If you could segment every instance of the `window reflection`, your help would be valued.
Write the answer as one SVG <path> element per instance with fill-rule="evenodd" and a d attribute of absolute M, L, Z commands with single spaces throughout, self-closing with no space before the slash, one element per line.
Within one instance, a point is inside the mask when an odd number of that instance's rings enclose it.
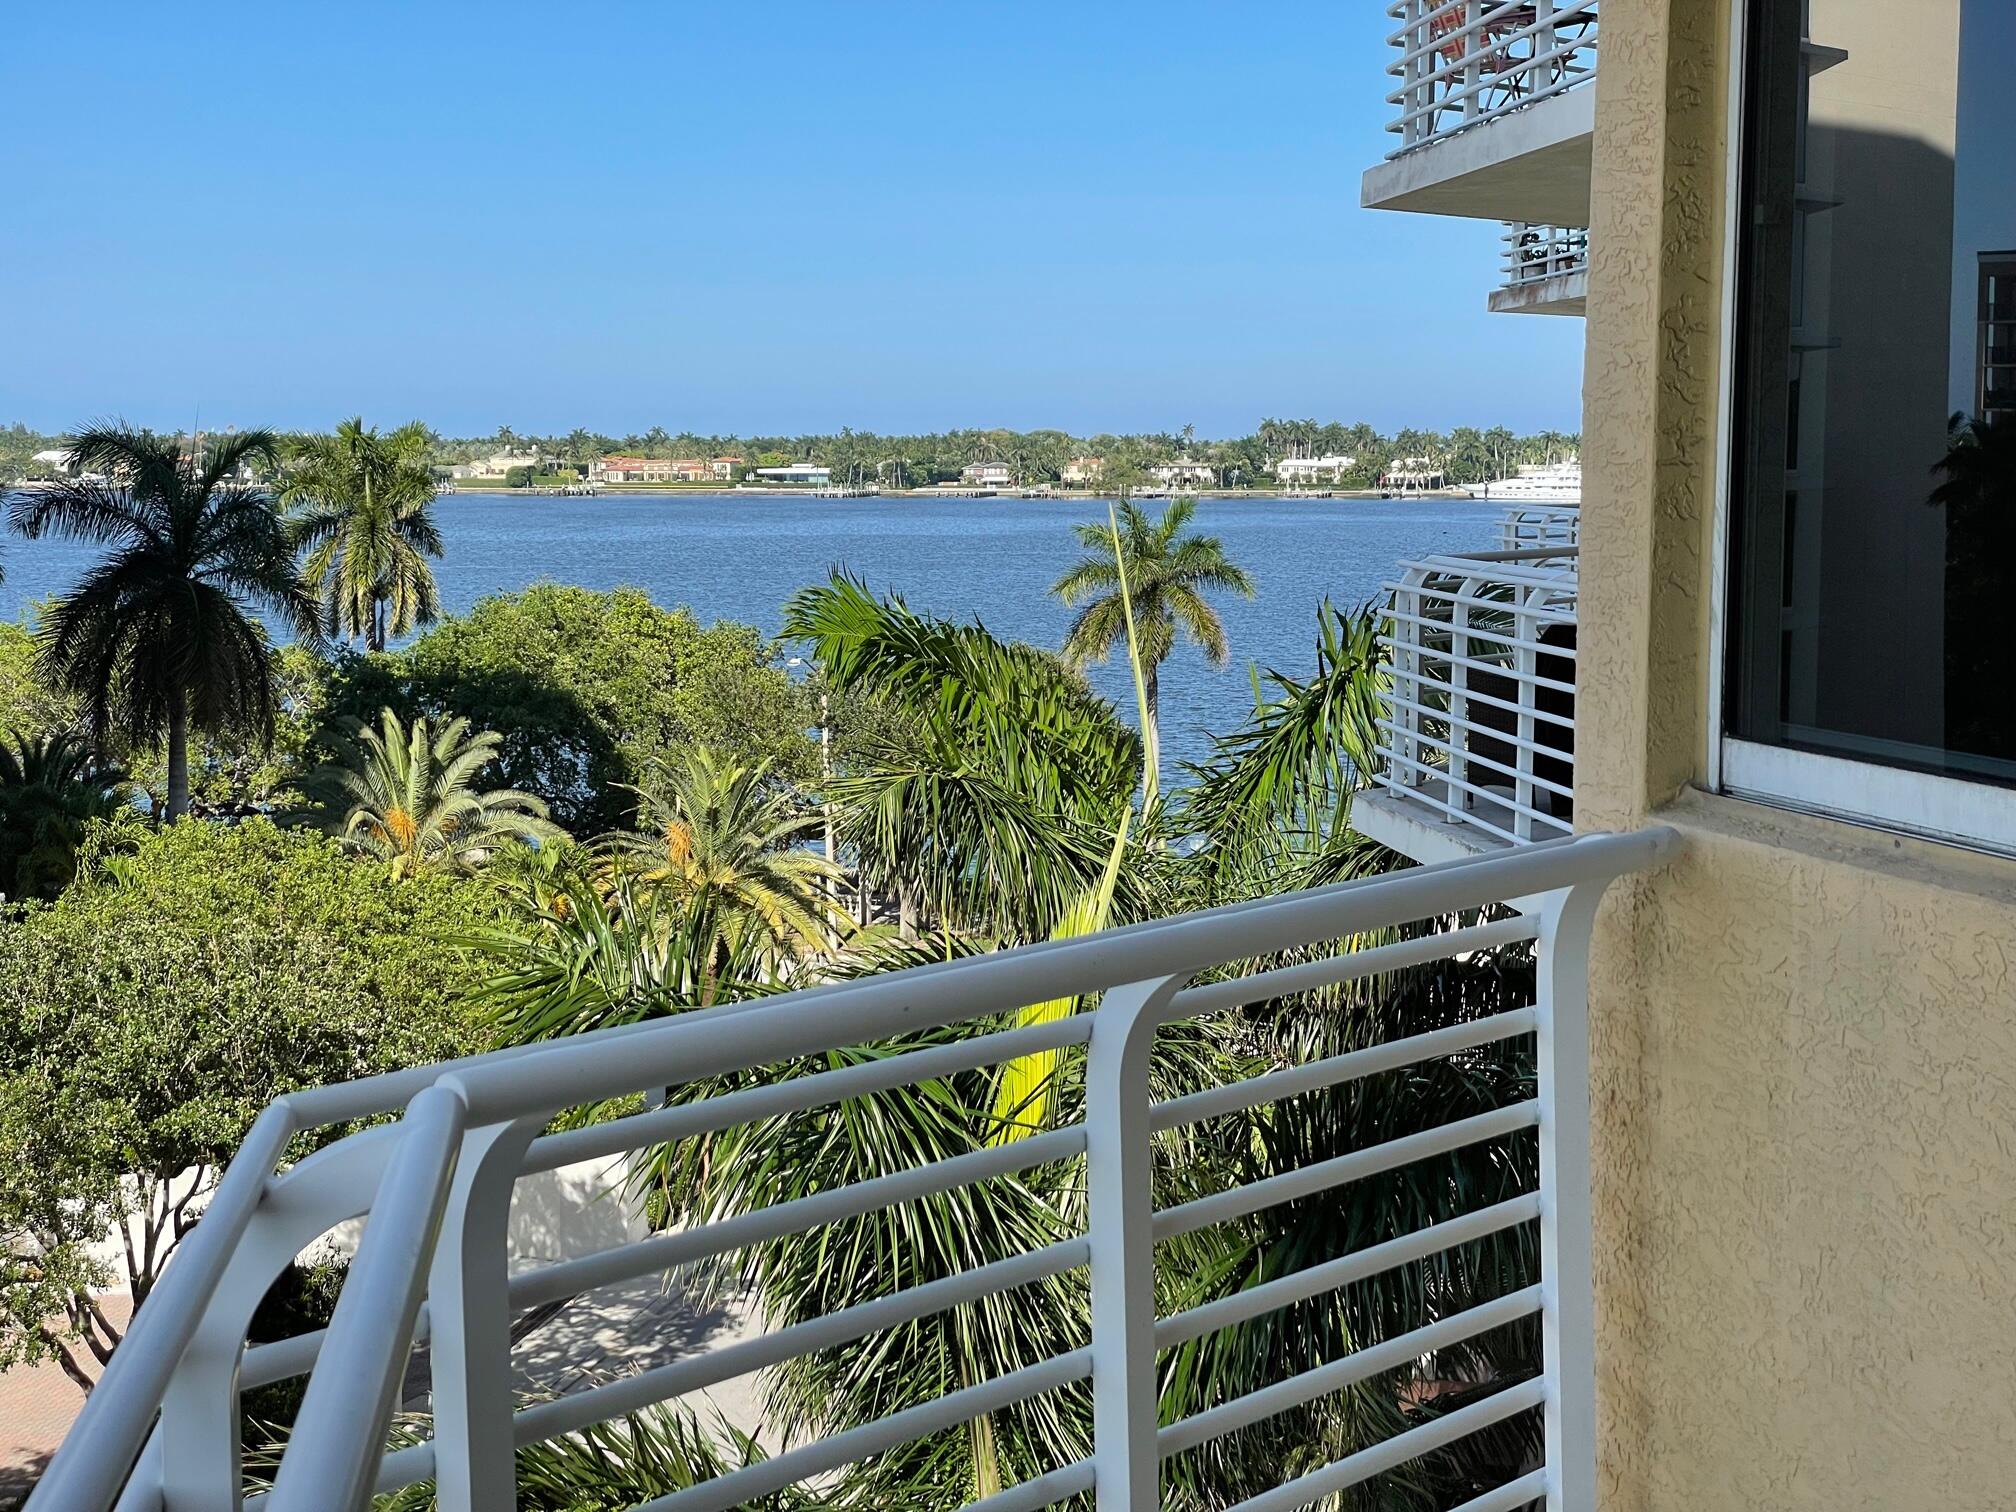
<path fill-rule="evenodd" d="M 2005 83 L 2016 64 L 2016 4 L 1997 0 L 1754 0 L 1745 143 L 1745 219 L 1740 299 L 1739 459 L 1733 525 L 1730 730 L 1741 738 L 2016 784 L 2016 644 L 2005 612 L 2016 597 L 2016 274 L 2016 95 Z"/>

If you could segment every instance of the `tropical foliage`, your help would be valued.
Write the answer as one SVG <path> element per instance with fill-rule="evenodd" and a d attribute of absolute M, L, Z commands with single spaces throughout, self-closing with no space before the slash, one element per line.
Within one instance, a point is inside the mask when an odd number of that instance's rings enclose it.
<path fill-rule="evenodd" d="M 252 610 L 264 610 L 307 640 L 317 636 L 316 605 L 296 574 L 292 551 L 269 494 L 242 479 L 246 469 L 278 460 L 272 435 L 257 430 L 219 439 L 197 454 L 185 454 L 176 442 L 116 424 L 90 427 L 76 436 L 70 456 L 81 475 L 12 499 L 13 526 L 31 540 L 49 533 L 107 544 L 109 553 L 44 619 L 39 645 L 39 667 L 47 684 L 79 699 L 96 745 L 142 750 L 166 739 L 168 815 L 177 818 L 189 810 L 188 744 L 191 733 L 270 741 L 275 721 L 274 649 Z"/>
<path fill-rule="evenodd" d="M 1173 500 L 1155 521 L 1132 497 L 1119 501 L 1117 527 L 1111 529 L 1094 523 L 1074 527 L 1089 553 L 1058 579 L 1052 590 L 1067 606 L 1083 605 L 1064 637 L 1064 654 L 1074 662 L 1105 661 L 1133 635 L 1138 636 L 1146 722 L 1151 749 L 1158 745 L 1152 732 L 1159 718 L 1159 672 L 1181 636 L 1199 647 L 1214 667 L 1228 662 L 1230 651 L 1222 620 L 1204 595 L 1214 591 L 1234 592 L 1250 598 L 1256 589 L 1250 575 L 1228 559 L 1216 537 L 1184 533 L 1195 517 L 1195 498 Z"/>
<path fill-rule="evenodd" d="M 340 759 L 317 772 L 306 785 L 324 824 L 351 851 L 388 864 L 396 878 L 440 870 L 467 872 L 512 844 L 557 842 L 566 839 L 538 798 L 513 789 L 481 789 L 475 780 L 495 762 L 502 739 L 493 732 L 472 733 L 468 720 L 457 718 L 438 725 L 424 715 L 408 724 L 389 708 L 382 710 L 377 728 L 353 721 Z"/>
<path fill-rule="evenodd" d="M 605 843 L 638 869 L 641 882 L 671 897 L 693 934 L 695 958 L 707 961 L 701 1001 L 711 1000 L 710 986 L 720 968 L 752 958 L 768 962 L 775 975 L 790 961 L 833 943 L 842 914 L 836 901 L 839 868 L 802 846 L 820 817 L 769 782 L 768 763 L 743 767 L 702 746 L 675 762 L 658 761 L 641 789 L 637 832 L 610 836 Z"/>
<path fill-rule="evenodd" d="M 154 827 L 116 801 L 118 771 L 94 753 L 125 752 L 144 775 L 169 725 L 122 724 L 137 678 L 116 659 L 100 691 L 51 653 L 1 688 L 31 738 L 0 758 L 0 835 L 47 859 L 82 841 L 75 879 L 35 863 L 55 899 L 0 926 L 0 1360 L 102 1358 L 118 1340 L 90 1294 L 112 1276 L 87 1241 L 120 1220 L 139 1224 L 129 1283 L 144 1296 L 222 1159 L 272 1092 L 492 1043 L 521 1044 L 912 966 L 1378 871 L 1399 863 L 1350 827 L 1374 749 L 1384 627 L 1376 611 L 1322 610 L 1308 672 L 1256 671 L 1253 713 L 1164 799 L 1155 742 L 1157 669 L 1181 636 L 1229 655 L 1210 595 L 1251 589 L 1181 501 L 1156 517 L 1124 502 L 1058 588 L 1082 607 L 1064 656 L 915 611 L 842 575 L 802 591 L 784 611 L 807 675 L 757 632 L 660 610 L 643 595 L 541 586 L 432 626 L 400 650 L 324 653 L 310 644 L 217 665 L 260 674 L 264 721 L 188 719 L 178 786 L 186 810 L 192 779 L 271 802 L 296 787 L 327 834 L 252 822 Z M 950 1058 L 922 1081 L 641 1151 L 628 1194 L 651 1225 L 704 1224 L 1021 1140 L 1085 1116 L 1085 1055 L 1071 1047 L 975 1067 L 963 1041 L 1087 1010 L 1068 998 L 666 1088 L 673 1104 L 942 1047 Z M 692 1283 L 742 1288 L 779 1328 L 1040 1250 L 1085 1230 L 1084 1159 L 1062 1157 L 730 1253 Z M 1084 1270 L 1066 1269 L 763 1372 L 763 1411 L 797 1437 L 840 1431 L 1083 1347 L 1090 1323 Z M 1538 1152 L 1529 1130 L 1168 1240 L 1157 1282 L 1164 1314 L 1236 1294 L 1533 1187 Z M 1532 1096 L 1529 1038 L 1158 1132 L 1151 1178 L 1159 1207 Z M 1162 1028 L 1149 1074 L 1165 1099 L 1501 1010 L 1533 993 L 1532 953 L 1518 946 L 1272 999 Z M 1164 1420 L 1186 1416 L 1533 1281 L 1536 1239 L 1527 1226 L 1186 1342 L 1161 1357 Z M 171 472 L 114 466 L 104 508 L 185 521 L 208 545 L 131 525 L 103 536 L 148 583 L 278 542 L 285 601 L 368 643 L 400 635 L 401 601 L 355 512 L 379 509 L 380 486 L 301 488 L 296 520 L 324 511 L 301 587 L 273 507 L 231 506 L 178 456 Z M 1538 1360 L 1529 1323 L 1309 1401 L 1168 1463 L 1165 1504 L 1185 1512 L 1217 1508 L 1526 1378 Z M 914 1441 L 765 1505 L 953 1509 L 1084 1455 L 1091 1439 L 1089 1392 L 1071 1385 Z M 662 1496 L 761 1457 L 749 1436 L 666 1409 L 520 1452 L 526 1505 L 584 1510 Z M 1530 1413 L 1370 1483 L 1339 1505 L 1413 1512 L 1460 1503 L 1532 1462 L 1537 1424 Z M 1137 676 L 1133 723 L 1090 689 L 1077 664 L 1124 647 Z M 1323 955 L 1313 950 L 1223 968 L 1238 976 Z M 636 1099 L 564 1113 L 574 1124 L 636 1109 Z M 1429 919 L 1379 941 L 1465 922 Z M 356 427 L 352 451 L 391 444 Z"/>
<path fill-rule="evenodd" d="M 68 732 L 29 737 L 17 735 L 11 743 L 0 744 L 0 891 L 8 901 L 50 900 L 68 886 L 75 874 L 77 853 L 93 820 L 111 819 L 123 805 L 126 776 L 118 767 L 103 764 L 83 742 Z"/>
<path fill-rule="evenodd" d="M 341 422 L 333 434 L 299 439 L 279 493 L 280 502 L 291 509 L 287 533 L 295 548 L 306 552 L 302 575 L 321 601 L 324 628 L 329 637 L 361 639 L 369 650 L 382 651 L 388 640 L 436 620 L 441 607 L 428 559 L 442 556 L 442 542 L 431 513 L 437 490 L 427 459 L 432 439 L 424 425 L 415 421 L 382 436 L 357 417 Z"/>

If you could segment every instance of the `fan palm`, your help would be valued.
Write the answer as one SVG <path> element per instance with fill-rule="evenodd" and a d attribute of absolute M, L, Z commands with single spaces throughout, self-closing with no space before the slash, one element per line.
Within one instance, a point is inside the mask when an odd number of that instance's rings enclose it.
<path fill-rule="evenodd" d="M 66 732 L 33 738 L 17 735 L 11 744 L 0 744 L 0 886 L 8 900 L 55 897 L 75 876 L 78 848 L 91 821 L 113 817 L 125 802 L 126 773 L 100 761 L 84 743 Z"/>
<path fill-rule="evenodd" d="M 293 511 L 287 526 L 295 548 L 308 552 L 302 572 L 319 597 L 327 635 L 362 639 L 369 651 L 383 650 L 387 641 L 435 620 L 441 608 L 428 558 L 442 556 L 442 540 L 430 513 L 437 490 L 427 463 L 429 439 L 425 426 L 416 421 L 383 435 L 356 416 L 339 424 L 334 434 L 304 439 L 281 488 L 280 501 Z"/>
<path fill-rule="evenodd" d="M 1205 597 L 1209 591 L 1230 591 L 1251 598 L 1256 590 L 1251 575 L 1228 559 L 1219 538 L 1186 532 L 1195 515 L 1195 498 L 1178 497 L 1153 521 L 1134 499 L 1123 499 L 1118 508 L 1118 550 L 1114 531 L 1091 522 L 1074 528 L 1089 553 L 1060 577 L 1051 590 L 1068 606 L 1084 605 L 1067 632 L 1063 652 L 1073 662 L 1104 661 L 1126 643 L 1128 631 L 1123 605 L 1122 556 L 1126 576 L 1125 602 L 1130 602 L 1138 639 L 1148 724 L 1152 729 L 1159 719 L 1159 668 L 1174 649 L 1179 633 L 1202 649 L 1213 665 L 1224 666 L 1230 654 L 1222 619 Z"/>
<path fill-rule="evenodd" d="M 459 717 L 439 726 L 423 715 L 408 726 L 387 707 L 376 729 L 351 719 L 339 758 L 313 775 L 306 786 L 328 825 L 352 851 L 389 863 L 398 877 L 438 869 L 469 870 L 512 842 L 546 843 L 566 839 L 539 798 L 512 789 L 479 790 L 473 780 L 497 758 L 501 738 L 493 732 L 470 733 L 470 721 Z"/>
<path fill-rule="evenodd" d="M 273 646 L 247 608 L 263 609 L 304 639 L 318 638 L 315 600 L 299 579 L 285 530 L 267 493 L 241 480 L 249 466 L 276 462 L 275 439 L 265 431 L 242 432 L 185 454 L 176 441 L 113 423 L 89 427 L 77 436 L 69 453 L 76 476 L 12 500 L 13 526 L 32 539 L 49 533 L 109 545 L 113 550 L 47 615 L 38 643 L 38 668 L 46 682 L 81 699 L 95 746 L 142 748 L 167 740 L 167 816 L 177 818 L 189 810 L 188 735 L 247 735 L 270 744 L 276 713 Z"/>
<path fill-rule="evenodd" d="M 639 832 L 605 837 L 611 849 L 642 864 L 642 879 L 668 889 L 680 902 L 702 948 L 697 954 L 722 965 L 751 951 L 778 962 L 823 948 L 842 913 L 834 900 L 841 872 L 805 844 L 821 822 L 819 812 L 796 807 L 785 793 L 768 786 L 769 761 L 745 766 L 698 746 L 671 760 L 655 760 L 639 793 Z"/>

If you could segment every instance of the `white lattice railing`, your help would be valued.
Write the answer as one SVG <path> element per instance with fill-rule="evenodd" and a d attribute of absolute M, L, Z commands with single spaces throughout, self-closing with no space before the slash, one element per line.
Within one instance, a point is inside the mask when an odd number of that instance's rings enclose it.
<path fill-rule="evenodd" d="M 1565 545 L 1524 549 L 1434 557 L 1402 564 L 1402 578 L 1388 585 L 1393 632 L 1388 640 L 1391 683 L 1382 729 L 1380 787 L 1446 820 L 1516 844 L 1572 834 L 1578 551 Z"/>
<path fill-rule="evenodd" d="M 1387 40 L 1400 54 L 1386 71 L 1400 82 L 1387 99 L 1399 112 L 1386 128 L 1401 138 L 1391 158 L 1593 81 L 1597 66 L 1598 0 L 1391 0 L 1386 13 L 1399 24 Z"/>
<path fill-rule="evenodd" d="M 1503 268 L 1504 286 L 1510 289 L 1522 288 L 1560 275 L 1588 271 L 1588 234 L 1587 230 L 1515 222 L 1508 224 L 1502 238 L 1506 246 Z"/>
<path fill-rule="evenodd" d="M 306 1375 L 306 1393 L 265 1507 L 272 1512 L 354 1512 L 378 1494 L 432 1477 L 444 1512 L 491 1512 L 515 1504 L 515 1449 L 1075 1269 L 1090 1273 L 1090 1330 L 1080 1347 L 1000 1378 L 981 1381 L 648 1502 L 649 1512 L 719 1512 L 1073 1383 L 1090 1382 L 1093 1450 L 971 1504 L 988 1512 L 1026 1512 L 1090 1492 L 1103 1512 L 1155 1512 L 1162 1459 L 1379 1373 L 1418 1370 L 1434 1352 L 1524 1317 L 1540 1322 L 1542 1373 L 1239 1504 L 1249 1512 L 1304 1507 L 1524 1410 L 1544 1413 L 1545 1461 L 1466 1507 L 1589 1509 L 1595 1496 L 1586 1018 L 1587 940 L 1597 898 L 1611 879 L 1654 862 L 1672 837 L 1654 831 L 1569 841 L 767 999 L 282 1097 L 257 1121 L 199 1224 L 144 1306 L 30 1503 L 33 1512 L 136 1512 L 240 1506 L 239 1393 L 250 1386 Z M 1029 1252 L 907 1287 L 896 1274 L 875 1300 L 533 1404 L 513 1396 L 510 1328 L 522 1311 L 966 1186 L 1061 1162 L 1082 1162 L 1084 1230 Z M 1085 1055 L 1084 1117 L 1022 1138 L 532 1269 L 509 1269 L 504 1219 L 519 1178 L 1053 1052 Z M 1149 1051 L 1162 1025 L 1522 940 L 1535 944 L 1538 988 L 1532 1005 L 1164 1101 L 1150 1092 Z M 1538 1037 L 1537 1094 L 1530 1099 L 1158 1209 L 1150 1187 L 1151 1143 L 1165 1132 L 1529 1033 Z M 1157 1242 L 1526 1129 L 1538 1131 L 1538 1186 L 1525 1194 L 1166 1317 L 1156 1315 Z M 1454 1312 L 1428 1299 L 1413 1330 L 1173 1423 L 1159 1422 L 1157 1351 L 1523 1224 L 1538 1230 L 1538 1283 Z M 340 1223 L 364 1216 L 363 1235 L 328 1330 L 246 1349 L 252 1309 L 293 1255 Z M 387 1452 L 386 1430 L 415 1338 L 430 1341 L 431 1437 Z M 547 1133 L 560 1112 L 669 1086 L 661 1103 L 613 1120 Z M 389 1113 L 397 1120 L 351 1134 L 290 1166 L 282 1158 L 301 1131 Z M 795 1074 L 715 1096 L 678 1096 L 689 1083 L 772 1065 Z M 1023 1005 L 1072 998 L 1098 1006 L 1058 1019 L 1018 1020 Z M 1455 925 L 1514 898 L 1526 911 Z M 1419 938 L 1390 930 L 1423 919 L 1446 923 Z M 921 1031 L 963 1023 L 971 1036 L 927 1038 Z"/>
<path fill-rule="evenodd" d="M 1572 548 L 1579 545 L 1580 507 L 1569 503 L 1508 508 L 1499 523 L 1499 550 L 1513 552 L 1541 548 Z"/>

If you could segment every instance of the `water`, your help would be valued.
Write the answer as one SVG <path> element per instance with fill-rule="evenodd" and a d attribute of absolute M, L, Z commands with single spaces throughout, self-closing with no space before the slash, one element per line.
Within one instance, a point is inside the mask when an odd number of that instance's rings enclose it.
<path fill-rule="evenodd" d="M 464 613 L 478 598 L 548 579 L 599 589 L 635 584 L 664 605 L 689 605 L 703 621 L 732 618 L 776 632 L 785 599 L 835 566 L 853 571 L 878 592 L 897 590 L 917 610 L 983 622 L 998 635 L 1056 648 L 1073 614 L 1047 591 L 1081 551 L 1070 525 L 1106 520 L 1103 500 L 815 498 L 753 495 L 583 498 L 465 493 L 442 497 L 436 509 L 447 552 L 435 569 L 446 609 Z M 1400 559 L 1433 552 L 1492 548 L 1499 506 L 1474 501 L 1200 500 L 1194 528 L 1216 535 L 1258 584 L 1254 601 L 1218 595 L 1233 658 L 1226 669 L 1213 669 L 1195 648 L 1181 643 L 1162 671 L 1161 714 L 1166 761 L 1199 760 L 1208 748 L 1208 733 L 1235 729 L 1252 709 L 1248 663 L 1303 677 L 1313 668 L 1316 608 L 1326 596 L 1347 607 L 1376 596 Z M 68 541 L 6 542 L 0 615 L 19 619 L 35 600 L 71 586 L 102 548 Z M 1090 669 L 1093 683 L 1125 711 L 1133 709 L 1130 677 L 1119 662 Z"/>

